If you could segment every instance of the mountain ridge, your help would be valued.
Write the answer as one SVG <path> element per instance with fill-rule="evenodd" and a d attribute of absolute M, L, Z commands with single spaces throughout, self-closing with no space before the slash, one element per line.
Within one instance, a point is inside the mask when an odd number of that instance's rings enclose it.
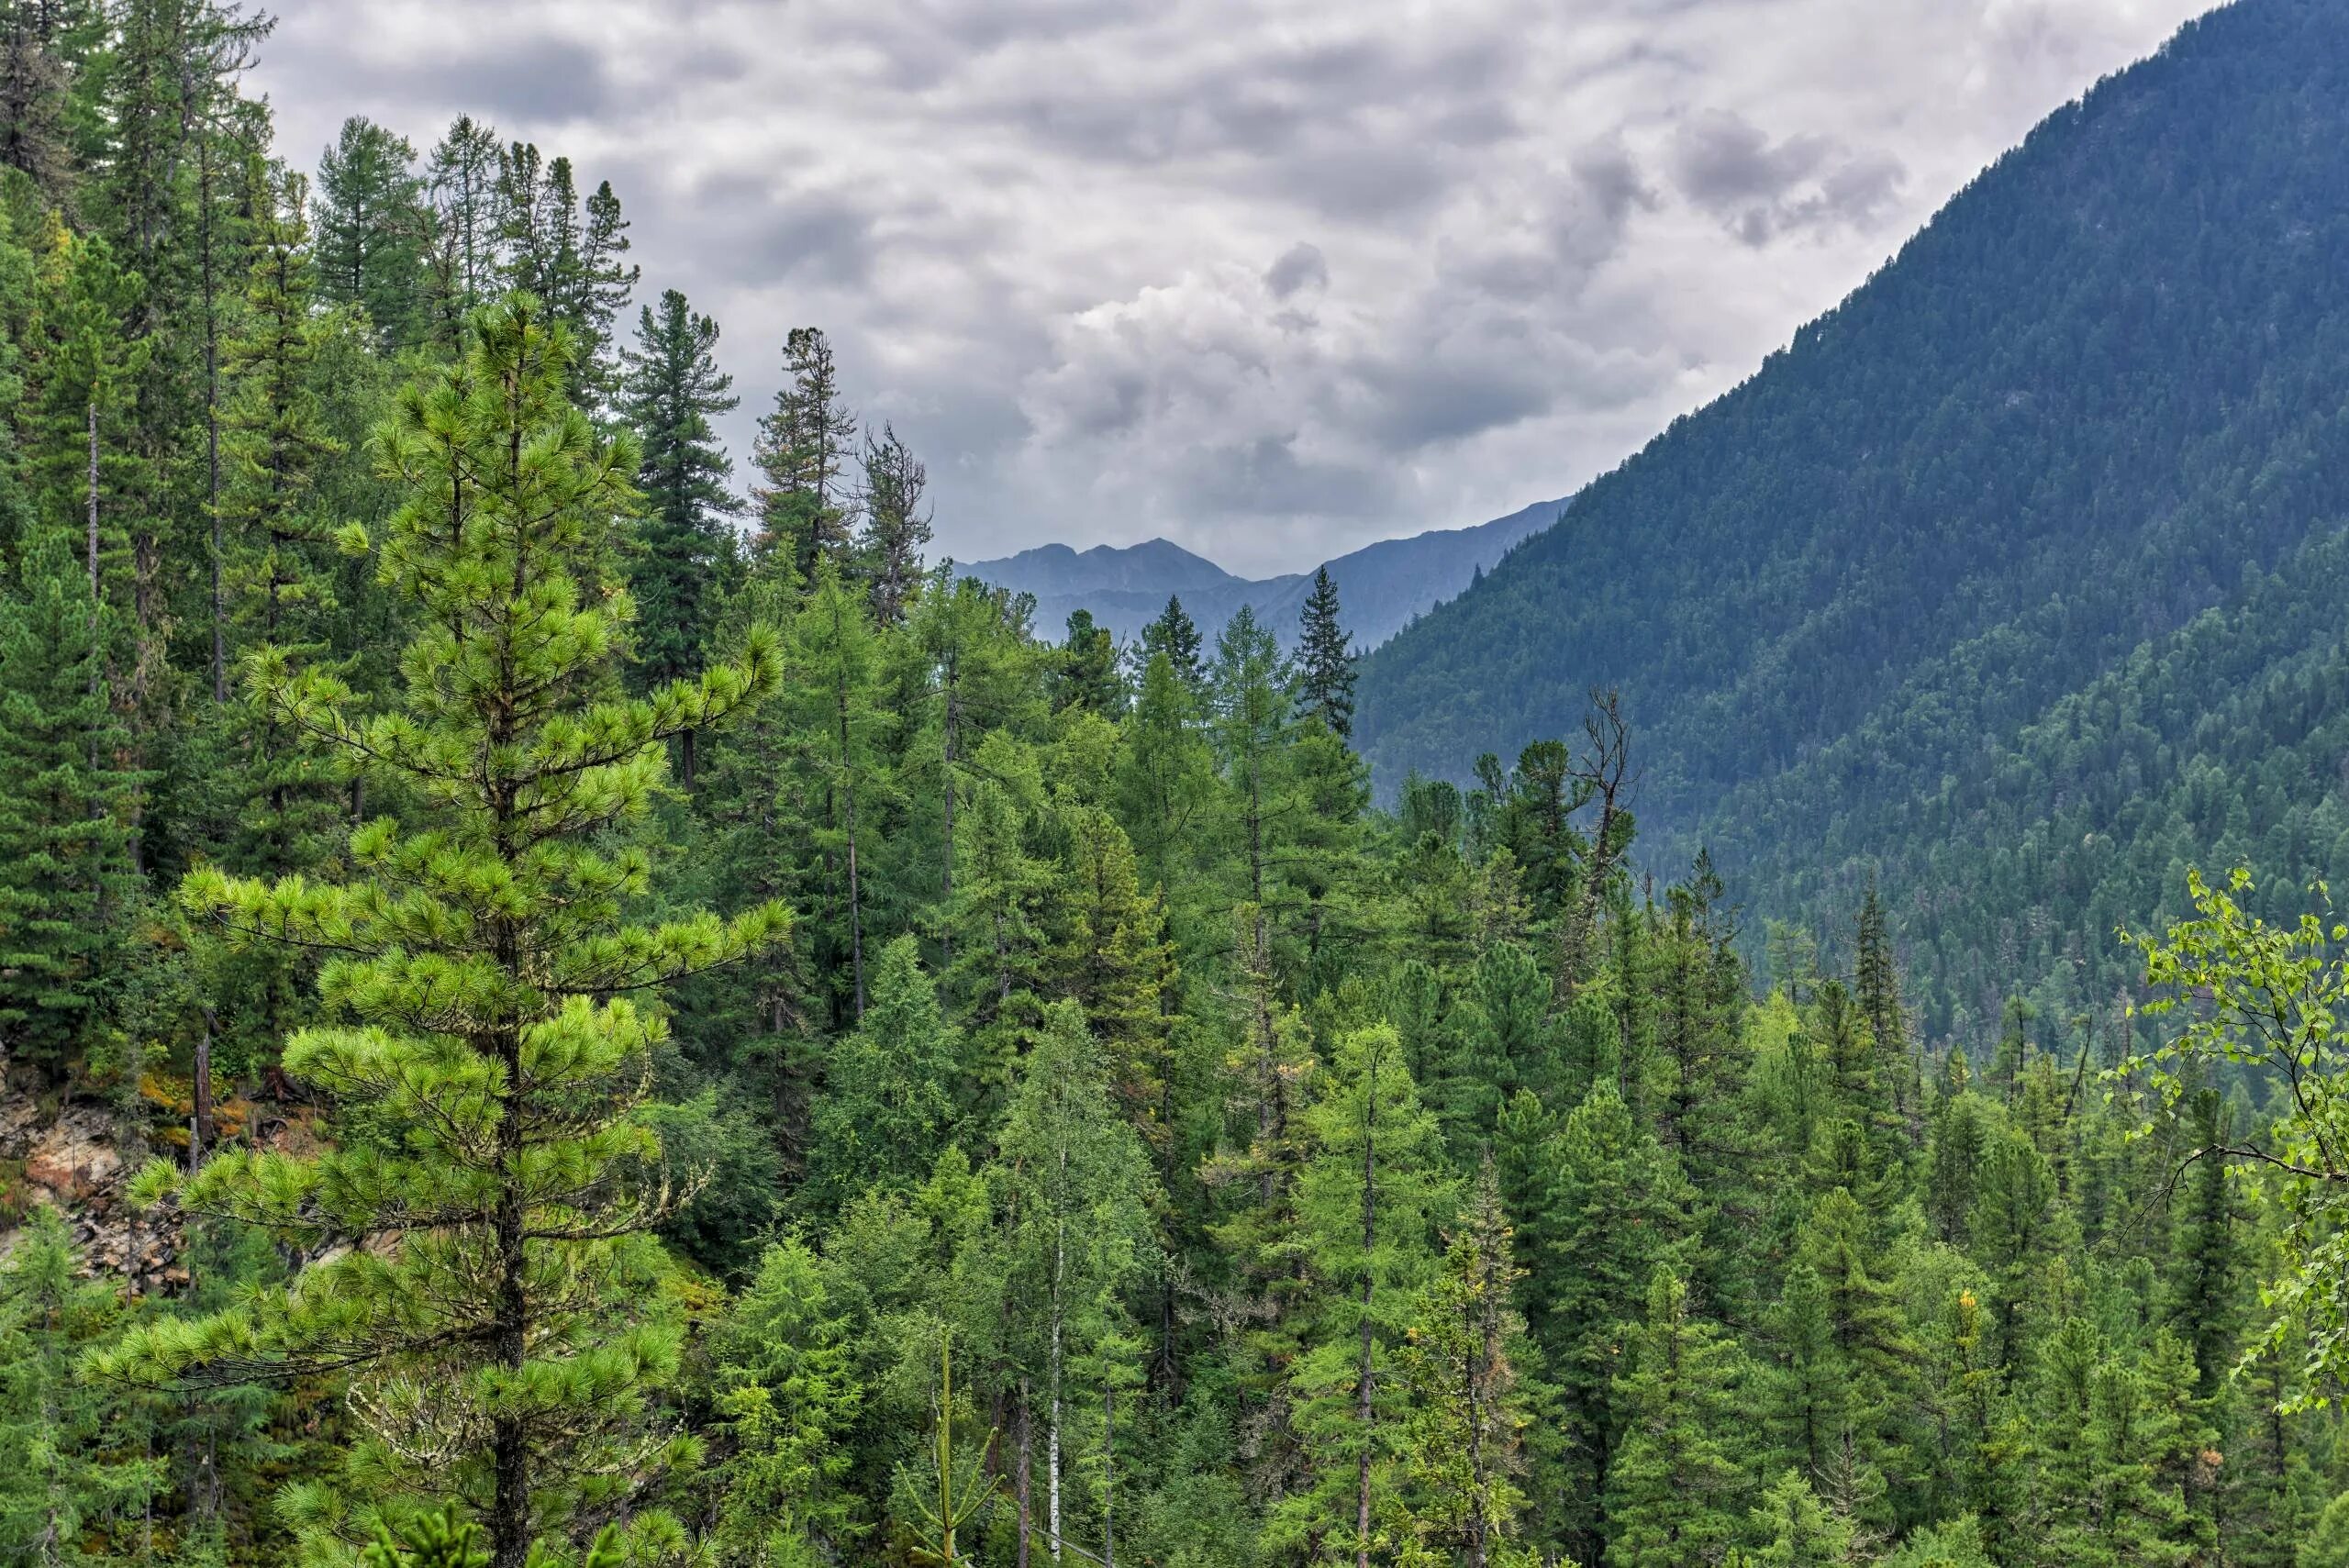
<path fill-rule="evenodd" d="M 1099 545 L 1079 551 L 1063 543 L 1045 544 L 1005 558 L 957 564 L 957 571 L 999 587 L 1036 595 L 1036 625 L 1049 634 L 1076 610 L 1086 610 L 1121 641 L 1131 641 L 1163 612 L 1169 595 L 1178 596 L 1204 636 L 1210 639 L 1244 603 L 1287 645 L 1295 644 L 1314 571 L 1246 580 L 1166 539 L 1153 539 L 1128 547 Z M 1485 523 L 1377 541 L 1321 563 L 1337 584 L 1347 628 L 1365 651 L 1384 643 L 1435 605 L 1461 592 L 1520 544 L 1560 517 L 1571 500 L 1541 501 Z"/>

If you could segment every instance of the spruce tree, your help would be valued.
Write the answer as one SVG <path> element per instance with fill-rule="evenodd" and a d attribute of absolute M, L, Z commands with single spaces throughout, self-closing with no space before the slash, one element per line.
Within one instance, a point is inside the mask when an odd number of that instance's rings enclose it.
<path fill-rule="evenodd" d="M 21 565 L 21 587 L 0 598 L 0 1029 L 17 1052 L 54 1072 L 92 1048 L 109 1021 L 109 1000 L 124 988 L 121 962 L 140 885 L 129 858 L 127 818 L 133 782 L 121 766 L 127 740 L 105 669 L 116 611 L 92 600 L 88 582 L 63 539 L 53 535 L 38 543 Z"/>
<path fill-rule="evenodd" d="M 1715 1560 L 1739 1532 L 1738 1498 L 1746 1483 L 1736 1460 L 1734 1439 L 1742 1420 L 1737 1400 L 1741 1379 L 1736 1345 L 1691 1309 L 1685 1283 L 1668 1269 L 1659 1269 L 1649 1288 L 1644 1320 L 1633 1332 L 1612 1396 L 1624 1414 L 1620 1451 L 1608 1471 L 1605 1494 L 1609 1568 L 1675 1568 Z"/>
<path fill-rule="evenodd" d="M 933 984 L 921 971 L 917 940 L 907 935 L 892 941 L 881 953 L 874 975 L 872 1004 L 858 1028 L 835 1046 L 827 1063 L 825 1093 L 816 1105 L 807 1176 L 798 1196 L 813 1215 L 831 1216 L 860 1192 L 911 1190 L 928 1176 L 954 1118 L 960 1050 L 956 1032 L 941 1015 Z"/>
<path fill-rule="evenodd" d="M 1123 709 L 1124 691 L 1114 639 L 1107 628 L 1097 626 L 1090 611 L 1080 608 L 1070 613 L 1055 673 L 1053 705 L 1056 711 L 1076 710 L 1112 717 Z"/>
<path fill-rule="evenodd" d="M 1330 731 L 1341 739 L 1350 739 L 1354 708 L 1355 661 L 1348 633 L 1341 625 L 1338 590 L 1326 567 L 1317 569 L 1311 592 L 1305 605 L 1297 660 L 1300 707 L 1307 716 L 1318 717 Z"/>
<path fill-rule="evenodd" d="M 725 721 L 777 678 L 773 639 L 750 638 L 738 662 L 639 701 L 614 696 L 608 673 L 629 601 L 598 573 L 636 462 L 629 442 L 601 442 L 564 393 L 573 344 L 536 302 L 520 295 L 482 316 L 464 361 L 406 390 L 379 442 L 411 489 L 380 544 L 379 573 L 418 610 L 401 711 L 363 716 L 334 674 L 263 655 L 254 679 L 281 721 L 351 754 L 397 786 L 411 820 L 375 819 L 352 834 L 353 884 L 238 880 L 206 869 L 186 879 L 182 903 L 236 941 L 284 942 L 330 951 L 319 985 L 329 1009 L 351 1022 L 304 1030 L 286 1044 L 285 1071 L 333 1096 L 345 1137 L 321 1153 L 227 1149 L 192 1178 L 159 1163 L 140 1176 L 139 1196 L 265 1228 L 319 1256 L 329 1240 L 377 1242 L 326 1252 L 291 1282 L 213 1318 L 144 1325 L 102 1362 L 108 1373 L 188 1384 L 344 1372 L 354 1435 L 338 1485 L 297 1485 L 284 1506 L 305 1534 L 349 1539 L 452 1497 L 484 1517 L 495 1568 L 522 1568 L 533 1540 L 626 1500 L 663 1452 L 647 1399 L 675 1369 L 678 1340 L 656 1310 L 664 1259 L 648 1231 L 680 1197 L 638 1107 L 665 1026 L 633 994 L 755 951 L 787 928 L 780 907 L 629 925 L 620 908 L 644 889 L 650 865 L 623 837 L 660 785 L 668 735 Z"/>
<path fill-rule="evenodd" d="M 683 293 L 665 290 L 657 307 L 640 310 L 635 346 L 623 351 L 622 408 L 641 446 L 637 484 L 642 495 L 629 581 L 638 610 L 636 676 L 643 689 L 657 689 L 698 669 L 705 660 L 718 612 L 720 573 L 732 555 L 733 534 L 726 519 L 741 507 L 726 484 L 732 467 L 718 439 L 712 419 L 739 406 L 729 376 L 718 369 L 714 355 L 719 329 L 710 317 L 693 314 Z M 696 784 L 696 757 L 691 732 L 681 740 L 680 777 L 688 789 Z"/>
<path fill-rule="evenodd" d="M 429 286 L 432 337 L 446 351 L 456 351 L 472 313 L 495 294 L 498 224 L 495 197 L 499 151 L 495 130 L 462 114 L 430 153 L 425 177 L 429 220 Z"/>
<path fill-rule="evenodd" d="M 1163 654 L 1173 673 L 1189 693 L 1199 694 L 1204 690 L 1205 668 L 1202 660 L 1203 641 L 1197 629 L 1176 595 L 1171 594 L 1163 612 L 1142 630 L 1139 646 L 1139 659 L 1145 667 L 1151 658 Z"/>

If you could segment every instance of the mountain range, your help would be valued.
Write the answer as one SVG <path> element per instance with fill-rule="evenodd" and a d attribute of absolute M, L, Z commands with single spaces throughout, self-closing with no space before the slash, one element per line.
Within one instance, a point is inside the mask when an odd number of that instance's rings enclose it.
<path fill-rule="evenodd" d="M 1134 639 L 1174 595 L 1209 640 L 1243 603 L 1287 645 L 1296 643 L 1313 572 L 1254 580 L 1242 579 L 1162 538 L 1127 547 L 1096 546 L 1080 552 L 1064 544 L 1045 545 L 1008 557 L 960 565 L 960 571 L 994 585 L 1035 595 L 1037 627 L 1049 636 L 1076 609 L 1085 609 L 1122 642 Z M 1370 650 L 1386 641 L 1419 616 L 1464 590 L 1529 537 L 1553 523 L 1568 503 L 1548 500 L 1476 527 L 1441 530 L 1375 543 L 1323 563 L 1339 588 L 1346 625 L 1358 647 Z"/>
<path fill-rule="evenodd" d="M 1842 929 L 1871 878 L 1883 884 L 1929 1026 L 1996 1018 L 2008 994 L 2037 977 L 2043 1029 L 2104 1006 L 2138 971 L 2114 933 L 2177 912 L 2187 863 L 2254 862 L 2277 892 L 2349 874 L 2349 24 L 2337 0 L 2242 0 L 2188 25 L 2165 49 L 2061 110 L 1950 202 L 1889 263 L 1731 391 L 1575 496 L 1569 515 L 1365 661 L 1357 737 L 1387 798 L 1411 773 L 1467 782 L 1477 756 L 1575 732 L 1590 687 L 1617 687 L 1635 728 L 1642 840 L 1668 873 L 1708 845 L 1755 918 L 1798 915 Z"/>

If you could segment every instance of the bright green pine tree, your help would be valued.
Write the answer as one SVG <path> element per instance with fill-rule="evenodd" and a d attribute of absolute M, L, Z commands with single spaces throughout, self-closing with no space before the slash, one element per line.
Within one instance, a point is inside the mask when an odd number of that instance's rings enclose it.
<path fill-rule="evenodd" d="M 1142 895 L 1133 848 L 1112 815 L 1100 807 L 1071 804 L 1058 814 L 1068 842 L 1061 896 L 1055 901 L 1063 929 L 1047 961 L 1046 984 L 1054 994 L 1078 1001 L 1102 1046 L 1120 1109 L 1155 1147 L 1165 1135 L 1166 1054 L 1174 1021 L 1169 1011 L 1174 961 L 1159 905 Z"/>
<path fill-rule="evenodd" d="M 129 921 L 142 888 L 129 855 L 127 817 L 134 782 L 121 765 L 127 740 L 105 668 L 116 611 L 92 601 L 88 581 L 61 537 L 51 534 L 24 559 L 18 589 L 0 597 L 0 1022 L 17 1051 L 53 1071 L 91 1051 L 110 1022 L 110 999 L 120 987 Z"/>
<path fill-rule="evenodd" d="M 1764 1493 L 1762 1504 L 1753 1511 L 1756 1532 L 1766 1536 L 1766 1543 L 1749 1559 L 1758 1568 L 1842 1568 L 1852 1561 L 1852 1528 L 1820 1500 L 1800 1471 L 1789 1469 Z"/>
<path fill-rule="evenodd" d="M 1134 849 L 1143 886 L 1165 893 L 1174 922 L 1186 929 L 1197 929 L 1208 916 L 1193 906 L 1203 880 L 1198 873 L 1207 851 L 1202 842 L 1216 808 L 1218 790 L 1212 752 L 1205 735 L 1196 686 L 1184 679 L 1170 655 L 1154 652 L 1144 665 L 1132 708 L 1121 728 L 1121 743 L 1113 783 L 1113 802 Z"/>
<path fill-rule="evenodd" d="M 911 1190 L 928 1178 L 955 1116 L 962 1052 L 957 1031 L 943 1018 L 933 984 L 922 971 L 918 940 L 910 935 L 896 939 L 882 952 L 874 973 L 873 1000 L 861 1024 L 835 1045 L 827 1062 L 825 1089 L 815 1108 L 807 1176 L 797 1196 L 812 1214 L 831 1216 L 859 1192 Z"/>
<path fill-rule="evenodd" d="M 143 1451 L 139 1413 L 119 1387 L 79 1376 L 78 1358 L 109 1340 L 123 1315 L 116 1287 L 105 1278 L 85 1278 L 64 1218 L 52 1207 L 36 1205 L 0 1267 L 0 1556 L 32 1568 L 133 1561 L 139 1555 L 140 1516 L 166 1485 L 162 1462 Z"/>
<path fill-rule="evenodd" d="M 1715 1560 L 1740 1531 L 1746 1479 L 1740 1467 L 1737 1438 L 1745 1422 L 1739 1397 L 1742 1378 L 1736 1344 L 1691 1309 L 1685 1283 L 1667 1268 L 1659 1268 L 1649 1289 L 1645 1319 L 1633 1329 L 1612 1396 L 1623 1417 L 1620 1446 L 1606 1474 L 1607 1562 L 1610 1568 L 1674 1568 Z"/>
<path fill-rule="evenodd" d="M 1301 636 L 1297 658 L 1300 708 L 1307 717 L 1316 718 L 1341 740 L 1351 737 L 1353 717 L 1356 656 L 1352 648 L 1350 635 L 1341 624 L 1338 590 L 1326 567 L 1317 569 L 1313 586 L 1304 606 Z"/>
<path fill-rule="evenodd" d="M 319 161 L 316 209 L 318 294 L 326 302 L 362 309 L 384 350 L 395 352 L 420 342 L 427 320 L 426 249 L 429 234 L 424 180 L 415 172 L 416 150 L 406 139 L 362 116 L 348 117 Z"/>
<path fill-rule="evenodd" d="M 732 466 L 718 439 L 712 420 L 740 405 L 714 356 L 719 331 L 714 320 L 692 312 L 683 293 L 671 289 L 640 313 L 635 346 L 622 350 L 622 412 L 641 443 L 637 484 L 643 496 L 630 562 L 630 588 L 638 608 L 635 675 L 644 689 L 656 689 L 703 667 L 718 612 L 721 575 L 733 556 L 733 531 L 727 519 L 741 508 L 727 486 Z M 696 783 L 696 749 L 690 733 L 681 740 L 679 777 L 688 789 Z"/>
<path fill-rule="evenodd" d="M 411 490 L 380 544 L 380 573 L 419 611 L 402 710 L 362 717 L 340 679 L 262 655 L 254 680 L 285 724 L 356 755 L 413 803 L 410 826 L 379 817 L 353 834 L 350 853 L 364 880 L 350 885 L 191 875 L 182 901 L 235 940 L 328 949 L 320 992 L 348 1024 L 306 1030 L 286 1044 L 285 1067 L 344 1107 L 344 1140 L 320 1154 L 228 1149 L 192 1178 L 159 1163 L 141 1175 L 139 1196 L 262 1227 L 315 1249 L 329 1239 L 396 1240 L 339 1251 L 224 1315 L 142 1326 L 104 1365 L 112 1374 L 194 1383 L 343 1370 L 354 1433 L 338 1481 L 297 1484 L 283 1506 L 305 1534 L 351 1539 L 452 1497 L 484 1518 L 495 1568 L 521 1568 L 534 1538 L 626 1498 L 664 1455 L 649 1396 L 675 1373 L 679 1341 L 658 1308 L 666 1262 L 648 1231 L 682 1196 L 638 1108 L 665 1027 L 631 995 L 756 951 L 788 929 L 781 907 L 629 925 L 620 910 L 646 886 L 650 861 L 623 839 L 661 785 L 669 735 L 726 721 L 777 679 L 773 639 L 749 639 L 739 662 L 640 701 L 616 695 L 610 669 L 630 606 L 611 583 L 594 578 L 629 496 L 635 453 L 626 441 L 602 442 L 563 393 L 573 345 L 534 300 L 519 295 L 484 314 L 464 361 L 406 389 L 379 439 Z M 658 1509 L 635 1516 L 639 1533 L 662 1528 Z"/>
<path fill-rule="evenodd" d="M 497 237 L 496 188 L 500 148 L 495 129 L 461 114 L 429 156 L 424 177 L 428 220 L 427 291 L 431 341 L 451 354 L 459 349 L 472 314 L 495 293 Z"/>
<path fill-rule="evenodd" d="M 1297 1186 L 1297 1239 L 1311 1279 L 1300 1353 L 1288 1369 L 1288 1415 L 1303 1451 L 1306 1484 L 1275 1506 L 1266 1526 L 1268 1545 L 1305 1558 L 1351 1558 L 1358 1567 L 1392 1550 L 1379 1502 L 1396 1492 L 1406 1470 L 1410 1385 L 1396 1359 L 1419 1310 L 1419 1292 L 1437 1270 L 1437 1228 L 1449 1218 L 1459 1196 L 1447 1167 L 1435 1118 L 1420 1106 L 1396 1030 L 1383 1023 L 1342 1035 L 1303 1119 L 1308 1149 Z"/>

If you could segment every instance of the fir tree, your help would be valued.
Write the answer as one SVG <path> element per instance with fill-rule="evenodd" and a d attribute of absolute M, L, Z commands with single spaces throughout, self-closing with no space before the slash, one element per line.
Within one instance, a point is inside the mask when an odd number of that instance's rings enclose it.
<path fill-rule="evenodd" d="M 1341 626 L 1338 590 L 1326 567 L 1317 569 L 1312 589 L 1303 609 L 1303 624 L 1297 659 L 1300 708 L 1307 716 L 1318 717 L 1328 729 L 1341 740 L 1351 737 L 1354 707 L 1355 660 L 1347 631 Z"/>
<path fill-rule="evenodd" d="M 629 577 L 638 612 L 636 675 L 645 689 L 659 688 L 701 667 L 718 613 L 720 573 L 732 554 L 733 536 L 725 519 L 741 507 L 726 485 L 732 468 L 718 440 L 712 420 L 740 405 L 713 355 L 719 330 L 710 317 L 692 314 L 684 295 L 673 289 L 640 313 L 636 345 L 624 352 L 623 411 L 641 445 L 638 485 L 643 496 Z M 689 790 L 696 783 L 696 747 L 690 731 L 681 740 L 680 780 Z"/>
<path fill-rule="evenodd" d="M 1168 660 L 1171 672 L 1189 693 L 1199 694 L 1204 690 L 1205 668 L 1202 660 L 1203 643 L 1199 632 L 1175 595 L 1171 595 L 1163 613 L 1144 628 L 1140 639 L 1138 659 L 1145 666 L 1154 656 L 1163 655 Z"/>
<path fill-rule="evenodd" d="M 430 155 L 424 178 L 430 222 L 428 261 L 434 339 L 451 352 L 460 345 L 465 322 L 495 293 L 498 224 L 495 199 L 499 149 L 495 130 L 461 114 Z"/>
<path fill-rule="evenodd" d="M 910 1190 L 927 1177 L 954 1118 L 960 1051 L 955 1030 L 943 1018 L 931 981 L 921 972 L 917 941 L 907 935 L 884 949 L 874 974 L 873 1001 L 861 1024 L 830 1053 L 823 1097 L 817 1103 L 807 1178 L 798 1195 L 818 1215 L 835 1214 L 856 1192 Z"/>
<path fill-rule="evenodd" d="M 124 946 L 139 884 L 129 859 L 127 817 L 132 782 L 120 762 L 127 742 L 105 671 L 113 609 L 92 602 L 87 580 L 61 538 L 51 535 L 23 562 L 21 588 L 0 600 L 0 1023 L 14 1049 L 53 1070 L 91 1049 L 109 1019 L 109 1001 L 122 987 Z"/>
<path fill-rule="evenodd" d="M 465 361 L 406 392 L 380 441 L 412 489 L 381 546 L 380 572 L 419 609 L 405 711 L 362 718 L 334 675 L 263 658 L 255 679 L 281 720 L 355 754 L 407 788 L 425 820 L 410 829 L 380 818 L 353 834 L 359 885 L 238 881 L 207 870 L 187 879 L 182 901 L 237 940 L 330 948 L 321 994 L 353 1023 L 304 1031 L 287 1044 L 285 1066 L 387 1130 L 314 1155 L 227 1150 L 190 1179 L 160 1163 L 141 1175 L 139 1194 L 306 1240 L 396 1238 L 396 1248 L 343 1250 L 226 1315 L 143 1327 L 105 1362 L 112 1373 L 192 1382 L 347 1370 L 357 1434 L 339 1493 L 308 1484 L 288 1496 L 289 1518 L 317 1536 L 372 1529 L 454 1495 L 484 1515 L 495 1568 L 521 1568 L 534 1535 L 628 1495 L 647 1459 L 648 1395 L 674 1372 L 677 1339 L 649 1308 L 664 1264 L 647 1231 L 674 1203 L 652 1137 L 633 1113 L 664 1028 L 629 995 L 756 950 L 785 929 L 780 908 L 629 927 L 618 906 L 644 885 L 646 859 L 610 837 L 643 812 L 663 770 L 662 740 L 683 728 L 720 723 L 775 680 L 773 642 L 753 639 L 738 662 L 639 702 L 605 695 L 626 598 L 576 575 L 597 568 L 635 464 L 627 443 L 600 443 L 563 392 L 573 344 L 520 297 L 484 315 Z"/>
<path fill-rule="evenodd" d="M 1730 1441 L 1740 1419 L 1736 1401 L 1740 1380 L 1736 1346 L 1690 1309 L 1685 1283 L 1667 1269 L 1658 1269 L 1648 1293 L 1645 1320 L 1634 1332 L 1612 1396 L 1624 1413 L 1620 1451 L 1607 1473 L 1605 1503 L 1609 1535 L 1606 1559 L 1611 1568 L 1675 1568 L 1715 1560 L 1738 1532 L 1737 1497 L 1744 1484 Z"/>

